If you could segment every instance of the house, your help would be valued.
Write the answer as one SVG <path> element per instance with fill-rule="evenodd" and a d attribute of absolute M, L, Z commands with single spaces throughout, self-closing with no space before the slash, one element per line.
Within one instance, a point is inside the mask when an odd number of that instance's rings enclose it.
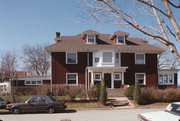
<path fill-rule="evenodd" d="M 23 76 L 17 77 L 14 81 L 13 79 L 14 84 L 12 85 L 17 86 L 37 86 L 46 85 L 50 85 L 51 83 L 51 76 L 46 75 L 44 76 Z"/>
<path fill-rule="evenodd" d="M 163 51 L 163 50 L 155 46 L 148 44 L 147 41 L 142 39 L 129 37 L 129 33 L 120 31 L 117 31 L 111 34 L 105 34 L 92 30 L 88 30 L 74 36 L 60 36 L 60 32 L 56 33 L 55 43 L 45 48 L 46 52 L 47 52 L 51 55 L 52 63 L 52 84 L 63 84 L 71 86 L 72 85 L 85 85 L 86 89 L 88 89 L 93 85 L 99 84 L 104 78 L 106 87 L 111 88 L 120 88 L 126 85 L 131 85 L 135 84 L 135 80 L 139 80 L 140 85 L 147 87 L 158 87 L 158 82 L 157 55 Z"/>

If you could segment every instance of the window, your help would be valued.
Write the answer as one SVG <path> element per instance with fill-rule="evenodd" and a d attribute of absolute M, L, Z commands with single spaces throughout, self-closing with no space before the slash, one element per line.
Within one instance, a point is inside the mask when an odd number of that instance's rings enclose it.
<path fill-rule="evenodd" d="M 125 44 L 125 36 L 117 36 L 117 44 Z"/>
<path fill-rule="evenodd" d="M 103 62 L 112 62 L 112 52 L 103 52 Z"/>
<path fill-rule="evenodd" d="M 98 80 L 101 81 L 101 73 L 94 73 L 94 80 Z"/>
<path fill-rule="evenodd" d="M 159 85 L 169 85 L 174 84 L 174 75 L 172 74 L 160 74 L 159 76 L 159 80 L 158 81 Z"/>
<path fill-rule="evenodd" d="M 66 64 L 77 64 L 77 53 L 66 53 Z"/>
<path fill-rule="evenodd" d="M 99 62 L 99 58 L 95 58 L 95 63 L 98 63 Z"/>
<path fill-rule="evenodd" d="M 96 43 L 96 39 L 95 35 L 87 35 L 87 42 L 88 44 L 92 44 Z"/>
<path fill-rule="evenodd" d="M 114 73 L 114 80 L 121 80 L 121 73 Z"/>
<path fill-rule="evenodd" d="M 145 64 L 145 54 L 135 54 L 135 64 Z"/>
<path fill-rule="evenodd" d="M 136 73 L 135 76 L 135 81 L 138 80 L 140 85 L 145 85 L 146 84 L 145 81 L 145 73 Z"/>
<path fill-rule="evenodd" d="M 43 85 L 43 81 L 41 80 L 37 81 L 25 81 L 25 85 Z"/>
<path fill-rule="evenodd" d="M 120 63 L 120 57 L 119 53 L 115 53 L 115 63 Z"/>
<path fill-rule="evenodd" d="M 78 74 L 76 73 L 67 73 L 66 76 L 66 83 L 69 84 L 78 84 Z"/>

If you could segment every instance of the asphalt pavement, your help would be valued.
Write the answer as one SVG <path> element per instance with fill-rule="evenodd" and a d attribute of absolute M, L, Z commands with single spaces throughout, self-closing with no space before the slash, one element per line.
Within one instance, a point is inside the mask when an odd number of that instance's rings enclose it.
<path fill-rule="evenodd" d="M 120 109 L 116 110 L 112 109 L 108 110 L 99 110 L 101 109 L 93 110 L 68 110 L 64 112 L 51 114 L 45 113 L 26 114 L 20 114 L 16 115 L 7 113 L 0 113 L 0 120 L 5 121 L 138 121 L 137 117 L 139 113 L 149 112 L 163 110 L 158 108 L 157 108 L 154 108 L 150 109 Z"/>

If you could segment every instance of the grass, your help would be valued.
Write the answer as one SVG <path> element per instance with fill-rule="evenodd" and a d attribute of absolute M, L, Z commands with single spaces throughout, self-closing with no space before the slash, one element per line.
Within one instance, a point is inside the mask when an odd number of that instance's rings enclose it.
<path fill-rule="evenodd" d="M 67 102 L 66 104 L 69 110 L 70 109 L 93 109 L 96 108 L 94 109 L 101 108 L 107 108 L 110 106 L 105 106 L 98 102 Z"/>

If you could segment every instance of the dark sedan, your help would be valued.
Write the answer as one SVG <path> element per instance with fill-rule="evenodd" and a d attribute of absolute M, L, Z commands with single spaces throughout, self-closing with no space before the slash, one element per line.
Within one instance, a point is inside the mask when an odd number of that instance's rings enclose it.
<path fill-rule="evenodd" d="M 14 114 L 18 114 L 24 112 L 45 112 L 54 113 L 56 111 L 60 111 L 66 109 L 66 107 L 67 107 L 63 101 L 57 101 L 53 98 L 48 96 L 34 96 L 30 98 L 24 103 L 12 103 L 7 105 L 6 108 L 8 110 L 14 113 Z"/>

